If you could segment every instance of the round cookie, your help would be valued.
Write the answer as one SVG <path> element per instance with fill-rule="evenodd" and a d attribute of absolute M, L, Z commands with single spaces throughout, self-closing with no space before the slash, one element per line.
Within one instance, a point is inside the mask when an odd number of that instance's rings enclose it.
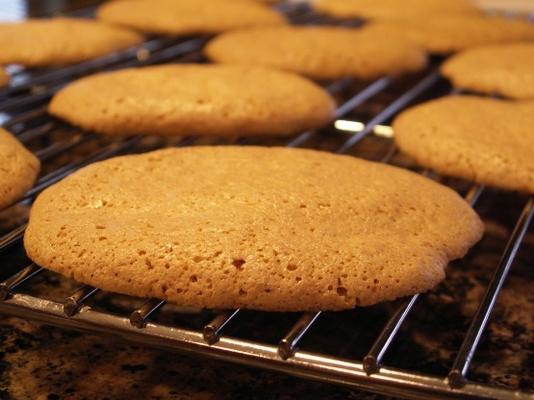
<path fill-rule="evenodd" d="M 471 96 L 449 96 L 419 105 L 400 114 L 394 122 L 393 127 L 395 133 L 394 137 L 400 149 L 412 157 L 421 165 L 431 168 L 440 173 L 506 189 L 523 191 L 534 193 L 534 158 L 531 153 L 534 146 L 534 101 L 506 101 L 488 98 Z"/>
<path fill-rule="evenodd" d="M 8 84 L 10 80 L 10 76 L 1 68 L 0 69 L 0 87 L 4 86 Z"/>
<path fill-rule="evenodd" d="M 38 159 L 20 143 L 20 142 L 4 129 L 0 128 L 0 210 L 10 205 L 22 196 L 25 192 L 31 188 L 37 176 L 40 169 L 40 163 Z"/>
<path fill-rule="evenodd" d="M 102 289 L 136 296 L 161 298 L 185 307 L 223 309 L 246 308 L 276 311 L 336 310 L 371 304 L 429 290 L 444 278 L 444 268 L 450 260 L 461 257 L 482 235 L 482 223 L 474 211 L 452 190 L 409 171 L 352 157 L 311 150 L 281 148 L 224 146 L 214 147 L 195 146 L 186 148 L 174 148 L 138 155 L 125 156 L 94 164 L 83 169 L 43 192 L 34 203 L 24 241 L 28 256 L 41 266 Z"/>
<path fill-rule="evenodd" d="M 332 120 L 335 109 L 334 101 L 326 91 L 314 83 L 297 75 L 273 69 L 200 64 L 185 64 L 121 70 L 109 73 L 103 73 L 84 78 L 69 85 L 55 95 L 49 105 L 49 113 L 82 128 L 110 135 L 200 135 L 227 136 L 268 135 L 281 136 L 321 127 Z"/>
<path fill-rule="evenodd" d="M 412 72 L 422 69 L 427 65 L 426 52 L 402 38 L 386 36 L 367 28 L 358 29 L 331 27 L 301 27 L 281 26 L 279 27 L 261 27 L 232 31 L 221 35 L 212 40 L 205 48 L 205 53 L 211 59 L 220 63 L 251 65 L 265 65 L 295 72 L 319 79 L 335 79 L 348 76 L 364 79 L 371 79 L 385 75 Z"/>
<path fill-rule="evenodd" d="M 513 43 L 498 45 L 486 46 L 467 50 L 456 55 L 446 61 L 441 67 L 441 71 L 444 76 L 451 80 L 455 87 L 471 90 L 477 92 L 489 94 L 496 94 L 515 99 L 534 99 L 534 42 L 530 43 Z"/>
<path fill-rule="evenodd" d="M 469 48 L 485 45 L 534 40 L 534 25 L 524 20 L 485 16 L 455 16 L 435 16 L 422 19 L 408 19 L 400 21 L 381 21 L 373 24 L 368 28 L 391 37 L 404 37 L 423 47 L 431 53 L 438 54 L 447 54 Z"/>
<path fill-rule="evenodd" d="M 109 22 L 130 27 L 143 32 L 167 35 L 180 35 L 210 33 L 216 33 L 238 28 L 260 25 L 281 24 L 286 22 L 284 16 L 271 8 L 258 2 L 247 0 L 156 0 L 124 0 L 115 2 L 108 2 L 97 9 L 97 18 Z"/>
<path fill-rule="evenodd" d="M 71 64 L 84 61 L 135 45 L 143 41 L 143 36 L 129 30 L 93 20 L 68 18 L 53 18 L 51 19 L 31 19 L 23 22 L 11 23 L 0 23 L 0 64 L 21 64 L 28 67 L 41 67 Z"/>
<path fill-rule="evenodd" d="M 415 18 L 423 18 L 434 15 L 471 14 L 476 14 L 481 13 L 472 0 L 317 0 L 314 4 L 314 8 L 320 12 L 341 18 L 350 18 L 359 17 L 367 19 L 392 19 Z"/>

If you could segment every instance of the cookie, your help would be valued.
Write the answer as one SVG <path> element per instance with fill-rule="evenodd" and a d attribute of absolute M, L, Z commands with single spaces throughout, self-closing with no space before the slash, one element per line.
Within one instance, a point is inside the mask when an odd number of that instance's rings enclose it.
<path fill-rule="evenodd" d="M 31 188 L 38 174 L 40 168 L 40 164 L 39 160 L 9 133 L 0 127 L 0 210 L 10 205 L 22 196 L 25 192 Z"/>
<path fill-rule="evenodd" d="M 534 42 L 530 43 L 514 43 L 499 45 L 486 46 L 467 50 L 456 55 L 445 62 L 441 67 L 441 71 L 444 76 L 451 80 L 455 87 L 487 94 L 496 94 L 515 99 L 534 99 Z"/>
<path fill-rule="evenodd" d="M 0 87 L 4 86 L 8 84 L 10 80 L 10 76 L 1 68 L 0 69 Z"/>
<path fill-rule="evenodd" d="M 400 149 L 412 157 L 420 164 L 440 173 L 506 189 L 523 191 L 534 193 L 534 158 L 531 153 L 534 146 L 534 101 L 508 101 L 472 96 L 450 96 L 425 103 L 401 113 L 394 122 L 394 137 Z"/>
<path fill-rule="evenodd" d="M 225 146 L 213 147 L 194 146 L 161 150 L 141 155 L 124 156 L 90 165 L 43 192 L 33 206 L 24 242 L 29 257 L 39 265 L 77 280 L 109 291 L 144 297 L 157 297 L 186 307 L 223 309 L 246 308 L 273 311 L 337 310 L 376 303 L 428 290 L 444 278 L 444 268 L 450 260 L 461 257 L 481 237 L 483 226 L 476 213 L 452 190 L 409 171 L 352 157 L 311 150 L 282 148 Z"/>
<path fill-rule="evenodd" d="M 358 29 L 331 27 L 300 27 L 280 26 L 278 27 L 261 27 L 232 31 L 221 35 L 212 40 L 205 48 L 205 54 L 211 59 L 219 63 L 271 66 L 295 72 L 319 79 L 335 79 L 348 76 L 363 79 L 372 79 L 383 75 L 398 74 L 417 71 L 425 67 L 427 63 L 426 53 L 417 46 L 402 38 L 386 36 L 366 28 Z"/>
<path fill-rule="evenodd" d="M 23 22 L 13 23 L 0 23 L 0 64 L 21 64 L 28 67 L 41 67 L 71 64 L 81 62 L 138 44 L 143 40 L 142 36 L 129 30 L 93 20 L 68 18 L 53 18 L 51 19 L 31 19 Z"/>
<path fill-rule="evenodd" d="M 320 12 L 341 18 L 351 18 L 358 17 L 366 19 L 392 19 L 415 18 L 424 18 L 435 15 L 474 14 L 479 14 L 481 10 L 476 7 L 473 1 L 467 0 L 388 0 L 317 0 L 314 4 L 314 8 Z"/>
<path fill-rule="evenodd" d="M 316 84 L 297 75 L 273 69 L 199 64 L 185 64 L 129 69 L 108 73 L 103 73 L 84 78 L 69 85 L 54 96 L 49 106 L 49 113 L 82 128 L 110 135 L 211 135 L 215 136 L 288 135 L 323 126 L 333 118 L 335 107 L 334 102 L 328 93 Z"/>
<path fill-rule="evenodd" d="M 495 44 L 534 40 L 534 24 L 530 23 L 525 20 L 513 19 L 494 16 L 479 17 L 475 16 L 435 16 L 422 19 L 413 19 L 398 21 L 382 21 L 374 23 L 370 28 L 390 37 L 404 37 L 423 47 L 430 52 L 436 54 L 447 54 L 473 47 Z"/>
<path fill-rule="evenodd" d="M 286 22 L 284 16 L 269 7 L 258 2 L 247 0 L 157 0 L 157 4 L 152 0 L 125 0 L 116 2 L 108 2 L 97 9 L 97 19 L 130 27 L 143 32 L 166 35 L 181 35 L 211 33 L 216 33 L 238 28 L 260 25 L 282 24 Z"/>

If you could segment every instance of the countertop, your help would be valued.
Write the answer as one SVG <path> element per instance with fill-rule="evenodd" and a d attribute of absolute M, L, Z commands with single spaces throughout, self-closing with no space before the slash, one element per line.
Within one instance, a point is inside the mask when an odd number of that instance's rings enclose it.
<path fill-rule="evenodd" d="M 291 399 L 295 398 L 348 399 L 377 399 L 382 397 L 321 383 L 307 381 L 287 376 L 233 365 L 208 359 L 194 358 L 122 343 L 115 340 L 44 326 L 13 318 L 4 318 L 0 325 L 1 357 L 0 399 L 9 399 L 159 399 Z"/>

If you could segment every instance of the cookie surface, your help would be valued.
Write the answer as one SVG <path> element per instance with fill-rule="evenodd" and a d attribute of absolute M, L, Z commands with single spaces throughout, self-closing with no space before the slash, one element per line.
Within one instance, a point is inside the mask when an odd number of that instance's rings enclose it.
<path fill-rule="evenodd" d="M 506 101 L 474 96 L 450 96 L 422 104 L 404 112 L 394 121 L 393 128 L 395 133 L 394 137 L 400 149 L 415 159 L 419 164 L 433 169 L 440 173 L 507 189 L 525 191 L 534 193 L 534 158 L 531 153 L 534 146 L 534 101 Z"/>
<path fill-rule="evenodd" d="M 24 242 L 29 257 L 43 267 L 106 290 L 144 297 L 158 297 L 183 306 L 199 308 L 248 308 L 274 311 L 335 310 L 371 304 L 430 289 L 444 278 L 444 268 L 448 261 L 462 256 L 482 235 L 482 224 L 473 210 L 452 190 L 408 171 L 347 156 L 302 149 L 227 146 L 211 147 L 194 146 L 116 158 L 89 166 L 43 192 L 33 206 Z"/>
<path fill-rule="evenodd" d="M 30 67 L 54 66 L 81 62 L 138 44 L 143 40 L 142 36 L 129 30 L 93 20 L 68 18 L 53 18 L 51 19 L 32 19 L 17 23 L 0 23 L 0 64 L 20 64 Z"/>
<path fill-rule="evenodd" d="M 359 17 L 367 19 L 391 19 L 414 18 L 424 18 L 430 15 L 459 14 L 477 14 L 481 12 L 475 5 L 473 1 L 467 0 L 401 0 L 318 0 L 313 4 L 316 10 L 336 17 L 347 18 Z"/>
<path fill-rule="evenodd" d="M 446 61 L 441 68 L 441 73 L 451 81 L 456 88 L 468 89 L 477 92 L 488 94 L 496 94 L 515 99 L 534 99 L 534 42 L 530 43 L 513 43 L 501 45 L 486 46 L 467 50 L 456 55 Z"/>
<path fill-rule="evenodd" d="M 55 95 L 49 106 L 50 113 L 83 128 L 105 134 L 130 135 L 140 134 L 161 135 L 207 135 L 220 136 L 273 135 L 289 135 L 309 129 L 321 127 L 332 119 L 335 107 L 334 102 L 327 92 L 313 82 L 299 76 L 274 69 L 242 67 L 238 66 L 190 65 L 173 65 L 124 70 L 90 76 L 71 84 Z"/>
<path fill-rule="evenodd" d="M 40 168 L 40 164 L 39 160 L 9 133 L 0 127 L 0 210 L 10 205 L 31 188 L 36 178 Z"/>
<path fill-rule="evenodd" d="M 434 54 L 447 54 L 473 47 L 486 45 L 507 43 L 519 41 L 534 41 L 534 25 L 524 20 L 496 17 L 460 16 L 435 16 L 422 19 L 408 19 L 400 21 L 380 21 L 373 24 L 369 28 L 391 37 L 403 37 L 412 41 Z"/>
<path fill-rule="evenodd" d="M 10 77 L 1 67 L 0 69 L 0 87 L 7 85 L 9 83 Z"/>
<path fill-rule="evenodd" d="M 303 74 L 318 79 L 333 79 L 348 76 L 364 79 L 370 79 L 389 74 L 397 74 L 416 71 L 425 67 L 427 62 L 425 52 L 405 39 L 393 37 L 387 37 L 364 28 L 358 29 L 327 27 L 297 27 L 281 26 L 238 30 L 222 34 L 211 41 L 205 48 L 205 52 L 212 60 L 223 63 L 251 65 L 266 65 Z"/>
<path fill-rule="evenodd" d="M 247 0 L 157 0 L 157 4 L 152 0 L 125 0 L 114 2 L 109 2 L 98 8 L 97 13 L 97 18 L 109 22 L 130 27 L 143 32 L 170 35 L 178 35 L 222 32 L 227 30 L 251 26 L 260 25 L 280 24 L 285 23 L 285 18 L 279 13 L 269 7 L 258 2 Z"/>

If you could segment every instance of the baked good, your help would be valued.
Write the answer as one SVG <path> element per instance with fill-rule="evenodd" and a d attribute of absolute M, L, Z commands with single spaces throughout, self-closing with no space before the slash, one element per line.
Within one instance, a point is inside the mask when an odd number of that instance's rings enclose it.
<path fill-rule="evenodd" d="M 394 122 L 393 127 L 395 133 L 394 138 L 400 149 L 412 157 L 420 164 L 441 173 L 510 190 L 519 190 L 534 193 L 534 158 L 531 153 L 534 146 L 534 101 L 508 101 L 472 96 L 449 96 L 418 105 L 400 114 Z"/>
<path fill-rule="evenodd" d="M 139 134 L 162 135 L 203 135 L 226 136 L 267 135 L 289 135 L 309 129 L 321 127 L 332 119 L 335 107 L 334 102 L 327 92 L 314 83 L 297 75 L 273 69 L 199 64 L 184 64 L 128 69 L 86 77 L 69 85 L 56 94 L 49 105 L 49 112 L 54 115 L 82 128 L 109 135 L 134 135 Z"/>
<path fill-rule="evenodd" d="M 10 205 L 24 194 L 28 190 L 31 188 L 38 174 L 40 168 L 40 164 L 39 160 L 9 133 L 0 127 L 0 210 Z"/>
<path fill-rule="evenodd" d="M 0 87 L 7 85 L 9 83 L 10 77 L 8 73 L 7 75 L 7 72 L 1 68 L 0 69 Z"/>
<path fill-rule="evenodd" d="M 15 23 L 0 23 L 0 64 L 21 64 L 28 67 L 43 67 L 77 63 L 135 45 L 143 41 L 142 36 L 127 29 L 109 25 L 95 20 L 72 18 L 54 18 L 50 19 L 32 19 Z"/>
<path fill-rule="evenodd" d="M 371 304 L 429 290 L 444 278 L 444 269 L 449 260 L 461 257 L 481 236 L 483 228 L 479 218 L 463 199 L 450 189 L 409 171 L 352 157 L 311 150 L 246 146 L 195 146 L 120 157 L 90 165 L 44 191 L 34 203 L 24 241 L 28 256 L 39 265 L 77 280 L 109 291 L 164 299 L 182 306 L 219 309 L 246 308 L 274 311 L 335 310 Z"/>
<path fill-rule="evenodd" d="M 286 22 L 284 16 L 268 6 L 255 1 L 245 0 L 156 0 L 125 0 L 116 2 L 108 2 L 98 8 L 97 13 L 97 19 L 130 27 L 143 32 L 167 35 L 180 35 L 210 33 L 216 33 L 238 28 L 259 25 L 281 24 Z"/>
<path fill-rule="evenodd" d="M 435 16 L 419 19 L 410 19 L 391 21 L 380 21 L 373 24 L 370 28 L 390 37 L 404 37 L 423 47 L 430 52 L 436 54 L 447 54 L 473 47 L 495 44 L 534 40 L 534 25 L 525 20 L 507 18 L 495 16 L 484 16 L 457 15 L 453 16 Z"/>
<path fill-rule="evenodd" d="M 427 59 L 424 51 L 401 37 L 390 37 L 366 28 L 312 27 L 279 26 L 275 27 L 258 27 L 228 32 L 221 35 L 209 42 L 205 49 L 205 53 L 210 59 L 221 63 L 271 66 L 299 73 L 318 79 L 335 79 L 348 76 L 364 79 L 370 79 L 389 74 L 398 74 L 420 70 L 426 66 Z"/>
<path fill-rule="evenodd" d="M 367 19 L 392 19 L 415 18 L 423 18 L 434 15 L 475 14 L 480 13 L 480 9 L 476 7 L 475 3 L 471 0 L 317 0 L 314 4 L 314 8 L 318 11 L 337 17 L 344 18 L 350 18 L 359 17 Z"/>
<path fill-rule="evenodd" d="M 467 50 L 452 57 L 442 65 L 441 71 L 444 76 L 451 80 L 455 87 L 487 94 L 498 94 L 509 98 L 520 99 L 534 99 L 534 42 L 525 42 L 486 46 Z"/>

